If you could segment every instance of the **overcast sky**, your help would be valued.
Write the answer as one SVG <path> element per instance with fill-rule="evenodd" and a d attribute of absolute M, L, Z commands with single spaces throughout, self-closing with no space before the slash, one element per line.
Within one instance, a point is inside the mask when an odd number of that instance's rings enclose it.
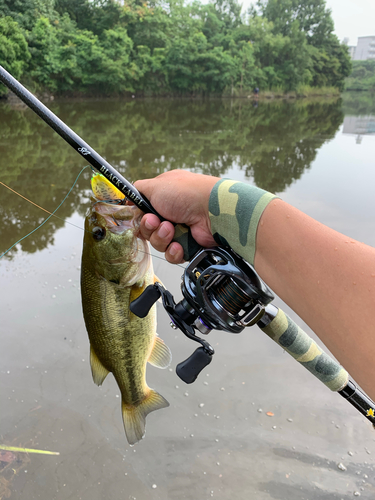
<path fill-rule="evenodd" d="M 341 42 L 345 37 L 349 38 L 349 45 L 357 45 L 357 38 L 361 36 L 367 36 L 371 35 L 375 36 L 375 0 L 326 0 L 327 7 L 331 9 L 335 28 L 335 32 Z M 243 10 L 256 1 L 254 0 L 242 0 L 243 6 Z"/>

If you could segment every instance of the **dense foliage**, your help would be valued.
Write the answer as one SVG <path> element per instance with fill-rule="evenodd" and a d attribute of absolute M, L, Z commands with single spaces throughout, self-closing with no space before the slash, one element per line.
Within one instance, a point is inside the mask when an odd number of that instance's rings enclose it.
<path fill-rule="evenodd" d="M 375 60 L 363 60 L 359 61 L 353 61 L 353 68 L 352 72 L 350 76 L 346 81 L 346 89 L 358 91 L 359 90 L 367 90 L 375 92 Z"/>
<path fill-rule="evenodd" d="M 0 63 L 14 74 L 38 88 L 56 93 L 68 92 L 75 93 L 108 94 L 130 92 L 149 94 L 218 94 L 227 93 L 234 95 L 252 90 L 257 85 L 261 90 L 275 88 L 285 91 L 296 90 L 302 85 L 343 87 L 344 78 L 350 73 L 350 61 L 346 46 L 340 44 L 333 32 L 333 22 L 324 0 L 260 0 L 247 14 L 242 14 L 238 0 L 212 0 L 205 4 L 195 1 L 188 3 L 183 0 L 150 0 L 143 3 L 139 0 L 14 0 L 0 0 Z"/>

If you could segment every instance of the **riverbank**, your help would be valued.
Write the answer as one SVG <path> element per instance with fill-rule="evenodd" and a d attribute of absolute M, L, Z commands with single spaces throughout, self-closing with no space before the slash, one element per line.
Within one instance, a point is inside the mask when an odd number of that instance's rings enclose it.
<path fill-rule="evenodd" d="M 246 89 L 240 90 L 236 89 L 225 91 L 221 94 L 210 93 L 212 94 L 193 93 L 178 94 L 171 92 L 159 92 L 159 94 L 143 92 L 137 92 L 131 93 L 127 92 L 106 94 L 107 95 L 80 93 L 82 92 L 68 92 L 53 94 L 47 91 L 35 92 L 35 94 L 42 102 L 52 102 L 55 98 L 64 100 L 69 99 L 85 100 L 88 99 L 122 98 L 131 100 L 132 99 L 138 98 L 195 99 L 230 98 L 262 100 L 283 99 L 296 99 L 316 97 L 334 97 L 338 98 L 341 94 L 339 89 L 334 87 L 311 87 L 307 86 L 299 86 L 296 91 L 286 91 L 280 88 L 259 91 L 259 93 L 254 93 L 253 89 Z M 4 100 L 12 104 L 20 104 L 21 102 L 13 92 L 9 91 L 7 95 L 3 96 L 1 100 Z"/>

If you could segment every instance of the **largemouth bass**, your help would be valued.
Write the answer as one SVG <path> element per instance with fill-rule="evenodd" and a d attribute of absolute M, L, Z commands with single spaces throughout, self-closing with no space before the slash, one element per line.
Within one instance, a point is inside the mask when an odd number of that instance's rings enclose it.
<path fill-rule="evenodd" d="M 128 442 L 132 445 L 139 441 L 145 435 L 145 418 L 149 412 L 169 406 L 168 400 L 147 386 L 145 375 L 147 362 L 161 368 L 167 367 L 171 359 L 170 350 L 156 334 L 156 310 L 154 305 L 147 316 L 142 320 L 129 311 L 129 303 L 139 296 L 148 285 L 156 281 L 147 242 L 139 235 L 139 224 L 142 214 L 136 207 L 111 204 L 94 200 L 86 218 L 81 271 L 81 286 L 83 313 L 90 342 L 90 361 L 93 378 L 96 385 L 101 385 L 109 372 L 113 374 L 121 392 L 123 422 Z M 100 177 L 94 176 L 92 185 L 95 196 L 101 198 L 104 193 L 110 200 L 110 196 Z"/>

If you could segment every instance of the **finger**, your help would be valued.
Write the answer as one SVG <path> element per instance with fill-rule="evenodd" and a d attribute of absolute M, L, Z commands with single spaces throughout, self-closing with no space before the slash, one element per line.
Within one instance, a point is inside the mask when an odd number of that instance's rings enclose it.
<path fill-rule="evenodd" d="M 173 264 L 177 264 L 182 263 L 184 262 L 183 255 L 184 257 L 184 252 L 182 247 L 179 243 L 175 242 L 172 242 L 167 249 L 165 253 L 166 260 L 170 263 Z"/>
<path fill-rule="evenodd" d="M 150 242 L 155 249 L 161 252 L 165 252 L 167 248 L 171 242 L 174 236 L 174 232 L 175 232 L 173 224 L 167 221 L 163 221 L 160 225 L 157 230 L 152 233 L 150 237 Z"/>
<path fill-rule="evenodd" d="M 146 214 L 142 217 L 140 225 L 140 231 L 142 235 L 145 239 L 150 240 L 150 238 L 152 234 L 160 225 L 160 221 L 158 217 L 156 215 L 152 214 Z"/>

